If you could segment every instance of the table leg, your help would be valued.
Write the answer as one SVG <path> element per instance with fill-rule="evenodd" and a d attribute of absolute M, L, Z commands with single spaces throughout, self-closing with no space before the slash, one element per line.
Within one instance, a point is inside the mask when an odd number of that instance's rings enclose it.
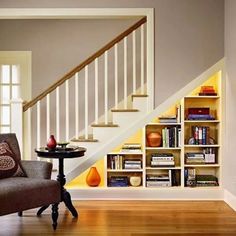
<path fill-rule="evenodd" d="M 72 214 L 74 217 L 78 217 L 78 214 L 76 210 L 72 204 L 71 197 L 69 193 L 68 191 L 67 193 L 66 189 L 63 194 L 63 202 L 64 202 L 66 206 Z"/>
<path fill-rule="evenodd" d="M 61 158 L 59 160 L 59 172 L 57 178 L 57 182 L 58 180 L 61 186 L 61 201 L 63 201 L 68 209 L 74 217 L 78 217 L 78 214 L 76 210 L 72 204 L 71 198 L 70 194 L 68 193 L 64 187 L 65 183 L 66 183 L 66 179 L 64 173 L 64 160 L 65 159 Z"/>

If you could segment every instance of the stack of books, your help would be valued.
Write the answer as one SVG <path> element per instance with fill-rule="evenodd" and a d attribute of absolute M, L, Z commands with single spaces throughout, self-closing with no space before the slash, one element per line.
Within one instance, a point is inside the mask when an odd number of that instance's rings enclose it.
<path fill-rule="evenodd" d="M 189 120 L 215 120 L 215 119 L 212 115 L 208 114 L 189 114 L 187 118 Z"/>
<path fill-rule="evenodd" d="M 125 158 L 121 155 L 114 155 L 116 156 L 112 156 L 108 159 L 110 163 L 109 164 L 110 168 L 113 169 L 118 170 L 116 169 L 120 170 L 118 169 L 123 169 L 123 158 Z"/>
<path fill-rule="evenodd" d="M 181 106 L 179 105 L 177 105 L 175 110 L 175 114 L 171 115 L 165 115 L 158 117 L 160 123 L 180 123 L 181 121 Z"/>
<path fill-rule="evenodd" d="M 215 152 L 214 148 L 205 148 L 204 147 L 203 152 L 198 152 L 186 153 L 185 156 L 186 157 L 185 162 L 187 164 L 203 164 L 216 163 Z"/>
<path fill-rule="evenodd" d="M 213 86 L 201 86 L 201 90 L 200 91 L 199 96 L 216 96 L 217 94 Z"/>
<path fill-rule="evenodd" d="M 205 164 L 205 160 L 204 153 L 186 153 L 186 157 L 185 162 L 187 164 Z"/>
<path fill-rule="evenodd" d="M 188 108 L 188 114 L 186 118 L 188 120 L 215 120 L 215 118 L 211 115 L 210 114 L 210 108 L 208 107 L 196 107 L 194 108 Z"/>
<path fill-rule="evenodd" d="M 165 147 L 181 147 L 181 130 L 180 126 L 176 126 L 174 127 L 166 127 L 163 129 L 162 130 L 162 146 Z"/>
<path fill-rule="evenodd" d="M 176 115 L 172 116 L 159 117 L 159 122 L 162 123 L 177 123 L 177 119 Z"/>
<path fill-rule="evenodd" d="M 128 177 L 126 176 L 111 176 L 108 180 L 108 186 L 111 187 L 127 187 L 128 185 Z"/>
<path fill-rule="evenodd" d="M 158 174 L 152 175 L 147 175 L 146 180 L 146 186 L 149 187 L 168 187 L 172 186 L 171 174 L 171 170 L 169 170 L 168 173 L 165 173 L 157 175 Z"/>
<path fill-rule="evenodd" d="M 192 135 L 194 139 L 194 143 L 192 144 L 199 145 L 206 145 L 210 144 L 210 127 L 206 126 L 192 126 Z"/>
<path fill-rule="evenodd" d="M 136 153 L 140 153 L 141 151 L 141 144 L 137 143 L 125 143 L 122 147 L 121 152 Z"/>
<path fill-rule="evenodd" d="M 197 170 L 188 168 L 189 169 L 185 169 L 185 182 L 186 186 L 192 187 L 199 186 L 197 187 L 204 186 L 218 186 L 218 180 L 216 176 L 212 175 L 196 175 L 196 171 Z"/>
<path fill-rule="evenodd" d="M 196 175 L 196 186 L 216 186 L 220 185 L 218 184 L 218 180 L 216 176 L 210 175 Z"/>
<path fill-rule="evenodd" d="M 151 167 L 171 167 L 175 166 L 174 157 L 172 153 L 153 153 L 151 156 Z"/>
<path fill-rule="evenodd" d="M 135 159 L 130 160 L 132 159 L 126 159 L 128 160 L 124 160 L 124 169 L 141 169 L 142 167 L 142 161 L 137 159 L 133 160 Z"/>

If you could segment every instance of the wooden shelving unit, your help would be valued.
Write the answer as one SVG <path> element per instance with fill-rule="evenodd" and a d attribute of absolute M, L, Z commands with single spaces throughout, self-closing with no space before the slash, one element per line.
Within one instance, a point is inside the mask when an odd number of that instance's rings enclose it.
<path fill-rule="evenodd" d="M 164 115 L 173 114 L 177 107 L 179 108 L 178 115 L 180 116 L 175 124 L 175 122 L 160 122 L 158 117 L 146 124 L 142 132 L 143 138 L 141 143 L 142 147 L 142 152 L 131 153 L 127 152 L 113 152 L 108 154 L 105 158 L 105 170 L 106 186 L 110 189 L 152 189 L 178 189 L 182 190 L 195 189 L 202 189 L 211 190 L 216 189 L 221 186 L 222 179 L 221 176 L 221 161 L 221 136 L 222 130 L 221 107 L 221 83 L 219 78 L 206 82 L 207 85 L 212 85 L 216 88 L 217 96 L 198 96 L 199 88 L 194 91 L 189 95 L 184 97 L 170 108 Z M 147 134 L 150 132 L 158 132 L 162 135 L 162 129 L 170 129 L 181 130 L 180 143 L 176 144 L 173 146 L 163 146 L 163 143 L 157 147 L 149 146 L 147 139 Z M 186 178 L 185 174 L 187 169 L 195 169 L 197 175 L 213 175 L 217 177 L 219 186 L 209 186 L 190 188 L 186 184 Z M 142 162 L 142 169 L 111 169 L 109 165 L 109 160 L 111 156 L 121 155 L 125 158 L 129 158 L 140 159 Z M 119 188 L 120 187 L 109 187 L 109 177 L 114 176 L 128 176 L 129 179 L 132 176 L 140 176 L 142 179 L 140 186 L 135 188 L 131 186 Z M 204 150 L 208 150 L 210 148 L 215 152 L 215 163 L 186 163 L 186 153 L 203 153 Z M 192 133 L 193 127 L 208 127 L 209 136 L 215 143 L 199 144 L 193 144 L 188 142 L 193 135 Z M 211 120 L 188 120 L 187 113 L 189 108 L 198 108 L 209 107 L 212 115 L 215 118 Z M 152 166 L 151 163 L 152 154 L 166 154 L 168 153 L 174 156 L 175 165 L 166 166 Z M 150 176 L 158 176 L 163 174 L 167 174 L 171 175 L 172 186 L 165 187 L 161 186 L 147 186 L 148 178 Z M 173 182 L 173 176 L 175 179 Z"/>

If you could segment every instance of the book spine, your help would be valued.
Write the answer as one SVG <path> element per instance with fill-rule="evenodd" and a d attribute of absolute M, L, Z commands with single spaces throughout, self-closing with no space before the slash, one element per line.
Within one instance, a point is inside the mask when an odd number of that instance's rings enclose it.
<path fill-rule="evenodd" d="M 199 127 L 199 143 L 201 146 L 203 138 L 202 132 L 203 134 L 202 127 Z"/>
<path fill-rule="evenodd" d="M 165 128 L 166 134 L 166 147 L 170 147 L 169 144 L 169 129 L 167 128 Z"/>
<path fill-rule="evenodd" d="M 181 128 L 178 128 L 178 147 L 181 147 Z"/>
<path fill-rule="evenodd" d="M 162 129 L 162 146 L 165 147 L 166 147 L 166 140 L 165 129 Z"/>

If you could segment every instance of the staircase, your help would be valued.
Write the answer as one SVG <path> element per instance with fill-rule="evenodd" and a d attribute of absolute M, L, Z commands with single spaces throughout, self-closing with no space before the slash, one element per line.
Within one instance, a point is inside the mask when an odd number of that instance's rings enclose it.
<path fill-rule="evenodd" d="M 224 74 L 224 60 L 221 60 L 156 107 L 152 110 L 153 92 L 153 78 L 150 63 L 152 63 L 147 49 L 146 18 L 144 17 L 139 21 L 95 53 L 31 101 L 24 104 L 21 100 L 11 101 L 11 131 L 16 133 L 24 158 L 29 159 L 34 153 L 34 148 L 44 146 L 50 134 L 55 134 L 57 141 L 70 141 L 71 145 L 82 146 L 87 149 L 86 154 L 83 158 L 70 159 L 65 162 L 65 173 L 68 182 L 76 177 L 119 145 L 137 131 L 162 113 L 169 107 L 199 86 L 212 75 L 220 71 Z M 143 188 L 125 189 L 118 189 L 92 188 L 93 192 L 91 195 L 91 188 L 71 190 L 72 197 L 82 199 L 116 199 L 121 197 L 126 199 L 222 199 L 223 189 L 214 190 L 179 188 L 147 189 Z"/>
<path fill-rule="evenodd" d="M 38 147 L 45 146 L 45 141 L 50 135 L 54 133 L 57 141 L 66 141 L 70 140 L 71 145 L 83 146 L 87 149 L 85 157 L 72 160 L 65 162 L 65 171 L 68 181 L 72 180 L 119 144 L 122 140 L 126 139 L 132 132 L 127 132 L 135 123 L 146 115 L 150 106 L 150 102 L 154 98 L 149 96 L 146 88 L 149 88 L 151 79 L 147 79 L 148 69 L 148 61 L 147 42 L 146 17 L 144 17 L 92 55 L 75 68 L 69 72 L 46 90 L 23 106 L 23 119 L 25 126 L 20 130 L 12 130 L 18 133 L 18 137 L 23 136 L 22 141 L 22 146 L 24 150 L 24 156 L 31 156 L 32 151 L 27 147 Z M 18 103 L 14 104 L 12 110 L 21 109 L 22 104 Z M 32 137 L 32 142 L 29 146 L 28 137 Z"/>

